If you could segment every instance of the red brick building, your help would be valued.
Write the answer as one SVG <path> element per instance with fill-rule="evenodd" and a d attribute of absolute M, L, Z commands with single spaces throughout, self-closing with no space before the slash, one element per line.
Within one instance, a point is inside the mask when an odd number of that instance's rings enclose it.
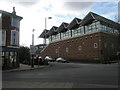
<path fill-rule="evenodd" d="M 19 67 L 19 36 L 20 32 L 19 34 L 20 28 L 20 22 L 22 19 L 22 17 L 21 17 L 17 15 L 16 16 L 15 7 L 13 7 L 13 12 L 11 13 L 1 10 L 0 11 L 0 48 L 2 48 L 1 52 L 0 50 L 0 54 L 2 57 L 2 67 L 4 68 L 8 68 Z"/>
<path fill-rule="evenodd" d="M 54 58 L 61 57 L 74 61 L 97 61 L 101 62 L 105 60 L 113 60 L 118 58 L 117 54 L 120 50 L 120 24 L 103 17 L 92 12 L 89 12 L 82 20 L 77 18 L 74 18 L 69 24 L 64 22 L 58 27 L 53 26 L 47 33 L 44 33 L 45 36 L 43 37 L 43 32 L 41 37 L 41 34 L 40 37 L 42 38 L 47 37 L 49 39 L 49 43 L 46 47 L 45 49 L 40 52 L 40 56 L 45 57 L 46 55 L 54 57 Z"/>

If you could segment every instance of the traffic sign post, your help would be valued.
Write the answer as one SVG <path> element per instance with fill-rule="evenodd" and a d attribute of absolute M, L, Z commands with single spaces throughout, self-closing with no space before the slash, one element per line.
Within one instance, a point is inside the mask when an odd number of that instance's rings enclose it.
<path fill-rule="evenodd" d="M 35 46 L 31 45 L 30 44 L 30 48 L 31 60 L 31 67 L 34 68 L 34 57 L 36 49 Z"/>

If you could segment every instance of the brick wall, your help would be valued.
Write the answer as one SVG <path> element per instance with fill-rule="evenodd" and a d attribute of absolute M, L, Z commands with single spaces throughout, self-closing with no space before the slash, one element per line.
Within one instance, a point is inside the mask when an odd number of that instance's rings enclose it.
<path fill-rule="evenodd" d="M 46 49 L 40 53 L 40 57 L 41 56 L 45 57 L 46 55 L 51 56 L 57 58 L 57 57 L 61 57 L 74 60 L 102 60 L 105 58 L 103 57 L 108 57 L 112 55 L 114 55 L 114 52 L 115 54 L 118 47 L 118 39 L 117 39 L 118 37 L 114 35 L 104 33 L 100 32 L 99 33 L 95 33 L 87 35 L 85 35 L 77 37 L 64 40 L 55 42 L 49 44 L 47 48 L 46 46 Z M 108 46 L 106 47 L 104 47 L 104 43 L 107 43 Z M 113 43 L 113 47 L 112 45 Z"/>
<path fill-rule="evenodd" d="M 111 58 L 116 56 L 119 46 L 120 46 L 119 43 L 120 42 L 118 36 L 110 34 L 103 33 L 101 37 L 102 43 L 102 49 L 103 57 L 106 58 Z"/>

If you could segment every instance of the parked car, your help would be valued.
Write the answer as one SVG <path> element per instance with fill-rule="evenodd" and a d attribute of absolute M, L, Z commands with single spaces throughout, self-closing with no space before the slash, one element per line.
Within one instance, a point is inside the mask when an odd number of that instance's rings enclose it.
<path fill-rule="evenodd" d="M 25 60 L 21 63 L 24 64 L 29 64 L 29 61 Z"/>
<path fill-rule="evenodd" d="M 56 59 L 50 56 L 46 56 L 44 59 L 48 61 L 52 62 L 56 61 L 54 60 Z"/>
<path fill-rule="evenodd" d="M 61 58 L 57 58 L 56 61 L 59 62 L 65 63 L 69 63 L 69 61 L 65 59 L 60 57 Z"/>

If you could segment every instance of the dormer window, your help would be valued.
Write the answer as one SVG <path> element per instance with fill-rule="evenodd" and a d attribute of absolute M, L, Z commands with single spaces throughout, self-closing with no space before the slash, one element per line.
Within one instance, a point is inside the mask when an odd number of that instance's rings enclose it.
<path fill-rule="evenodd" d="M 20 19 L 14 16 L 12 17 L 11 26 L 13 26 L 19 28 L 20 24 Z"/>

